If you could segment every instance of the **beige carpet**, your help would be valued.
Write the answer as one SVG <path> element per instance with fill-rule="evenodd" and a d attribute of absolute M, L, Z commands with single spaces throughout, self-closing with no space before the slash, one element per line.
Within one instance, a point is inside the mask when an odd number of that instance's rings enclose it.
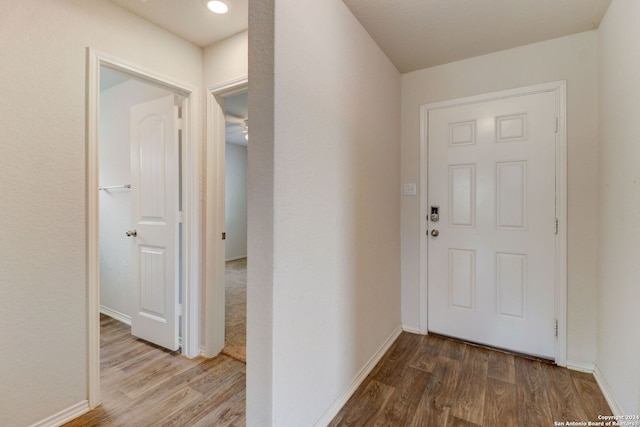
<path fill-rule="evenodd" d="M 246 282 L 247 260 L 245 259 L 227 262 L 225 269 L 225 304 L 226 308 L 225 319 L 225 346 L 222 353 L 242 362 L 246 363 Z"/>

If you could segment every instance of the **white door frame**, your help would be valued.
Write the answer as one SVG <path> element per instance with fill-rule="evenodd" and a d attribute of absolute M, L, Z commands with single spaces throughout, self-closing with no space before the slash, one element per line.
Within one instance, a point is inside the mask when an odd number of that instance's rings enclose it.
<path fill-rule="evenodd" d="M 224 282 L 225 266 L 225 243 L 222 237 L 226 227 L 225 220 L 225 134 L 224 97 L 243 91 L 248 90 L 248 75 L 208 87 L 207 92 L 207 137 L 206 160 L 207 169 L 206 176 L 206 213 L 205 274 L 206 282 L 205 286 L 204 341 L 203 356 L 208 357 L 216 356 L 223 349 L 225 340 L 225 286 Z"/>
<path fill-rule="evenodd" d="M 99 310 L 100 281 L 99 266 L 99 134 L 100 67 L 104 66 L 140 79 L 184 97 L 183 116 L 187 118 L 183 132 L 183 233 L 182 252 L 183 278 L 182 331 L 182 354 L 188 357 L 195 357 L 200 354 L 201 282 L 202 269 L 201 256 L 202 237 L 201 222 L 201 190 L 202 162 L 198 113 L 199 97 L 197 88 L 160 75 L 148 69 L 98 51 L 88 47 L 86 69 L 87 74 L 86 103 L 86 181 L 87 273 L 88 381 L 88 395 L 89 407 L 93 410 L 100 402 L 100 333 Z"/>
<path fill-rule="evenodd" d="M 567 362 L 566 350 L 567 344 L 567 163 L 566 114 L 566 80 L 547 83 L 440 102 L 421 105 L 420 112 L 420 188 L 420 300 L 420 333 L 428 334 L 427 298 L 428 282 L 428 264 L 427 260 L 428 242 L 426 235 L 428 224 L 425 220 L 427 215 L 428 187 L 427 183 L 428 151 L 428 124 L 425 118 L 429 110 L 439 108 L 457 106 L 520 96 L 544 92 L 555 92 L 558 115 L 558 131 L 556 135 L 556 216 L 560 222 L 556 239 L 556 300 L 557 336 L 555 352 L 555 363 L 560 366 L 566 366 Z"/>

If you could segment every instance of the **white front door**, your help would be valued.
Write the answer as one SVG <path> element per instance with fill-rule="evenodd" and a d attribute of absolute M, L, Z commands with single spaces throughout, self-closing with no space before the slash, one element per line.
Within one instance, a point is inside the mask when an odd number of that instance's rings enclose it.
<path fill-rule="evenodd" d="M 179 349 L 179 286 L 180 282 L 179 255 L 179 171 L 178 108 L 175 104 L 174 95 L 131 107 L 131 154 L 133 217 L 135 246 L 133 255 L 137 285 L 135 306 L 131 322 L 133 335 L 171 350 Z"/>
<path fill-rule="evenodd" d="M 556 271 L 556 183 L 555 166 L 557 121 L 556 92 L 543 92 L 508 98 L 427 110 L 428 136 L 428 216 L 437 211 L 439 218 L 429 218 L 427 234 L 428 267 L 428 327 L 429 331 L 470 341 L 553 359 L 555 355 Z"/>

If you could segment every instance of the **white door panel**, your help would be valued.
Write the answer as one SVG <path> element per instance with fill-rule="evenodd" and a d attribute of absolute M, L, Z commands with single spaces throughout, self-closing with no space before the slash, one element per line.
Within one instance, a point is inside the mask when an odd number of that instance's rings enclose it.
<path fill-rule="evenodd" d="M 171 350 L 178 350 L 179 322 L 179 297 L 178 208 L 179 186 L 177 108 L 172 95 L 167 97 L 131 107 L 131 149 L 133 221 L 137 233 L 133 263 L 137 269 L 137 287 L 135 309 L 132 319 L 132 335 L 146 340 Z"/>
<path fill-rule="evenodd" d="M 554 91 L 503 99 L 428 110 L 428 208 L 439 206 L 439 222 L 429 222 L 429 233 L 436 228 L 438 237 L 428 235 L 428 331 L 553 359 L 555 352 L 555 336 L 553 330 L 555 315 L 555 223 L 556 214 L 555 185 L 556 103 Z"/>

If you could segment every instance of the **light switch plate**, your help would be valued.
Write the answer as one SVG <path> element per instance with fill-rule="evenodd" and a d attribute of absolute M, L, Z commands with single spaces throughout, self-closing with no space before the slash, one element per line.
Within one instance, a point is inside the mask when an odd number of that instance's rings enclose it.
<path fill-rule="evenodd" d="M 416 183 L 407 183 L 403 184 L 403 195 L 408 196 L 416 196 L 417 194 L 417 188 Z"/>

